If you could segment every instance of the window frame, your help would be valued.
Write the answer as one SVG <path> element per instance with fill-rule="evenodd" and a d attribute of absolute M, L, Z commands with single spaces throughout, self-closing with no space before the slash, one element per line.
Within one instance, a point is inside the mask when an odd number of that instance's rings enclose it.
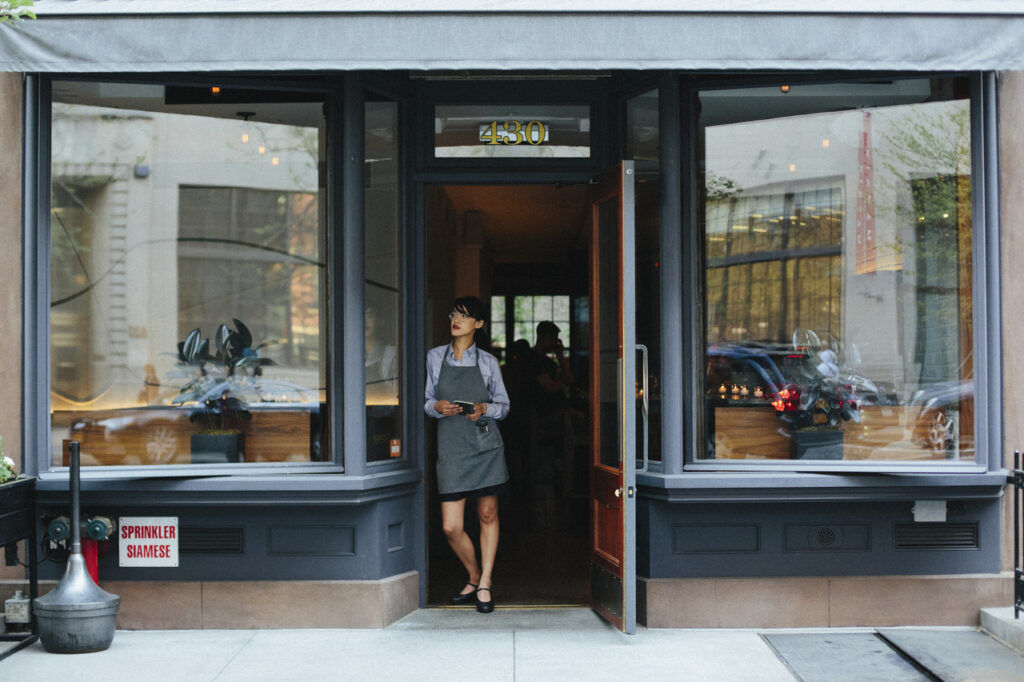
<path fill-rule="evenodd" d="M 410 249 L 416 248 L 411 228 L 409 191 L 410 181 L 408 130 L 407 122 L 408 96 L 399 85 L 367 79 L 353 83 L 353 90 L 359 89 L 358 111 L 349 115 L 359 118 L 357 131 L 352 120 L 346 121 L 360 137 L 360 141 L 364 140 L 366 103 L 373 101 L 394 103 L 396 107 L 397 158 L 398 212 L 397 236 L 399 244 L 398 324 L 402 341 L 399 345 L 399 418 L 397 422 L 401 435 L 400 456 L 374 461 L 369 460 L 368 444 L 364 443 L 357 462 L 349 461 L 349 473 L 358 468 L 368 474 L 383 474 L 415 466 L 417 449 L 417 420 L 421 414 L 417 380 L 410 351 L 415 333 L 413 320 L 420 318 L 409 313 L 411 294 L 409 284 L 415 276 Z M 357 164 L 353 162 L 348 174 L 365 172 L 365 150 Z M 365 420 L 365 381 L 362 400 L 358 407 Z M 365 270 L 365 244 L 358 256 Z M 364 288 L 368 283 L 365 271 L 360 270 Z M 360 188 L 365 188 L 365 179 L 360 175 L 358 179 Z M 361 291 L 362 306 L 366 305 L 365 291 Z M 365 215 L 361 215 L 360 222 L 365 232 Z M 362 350 L 359 354 L 361 366 L 365 368 Z M 365 197 L 361 190 L 359 196 L 362 203 Z M 364 421 L 361 432 L 366 433 L 366 425 Z M 360 329 L 360 343 L 363 343 L 363 335 Z M 359 314 L 363 315 L 365 308 L 361 307 Z"/>
<path fill-rule="evenodd" d="M 681 101 L 685 127 L 694 143 L 683 154 L 688 159 L 689 177 L 684 178 L 684 267 L 688 272 L 685 283 L 693 294 L 684 295 L 687 334 L 684 338 L 684 357 L 689 358 L 688 368 L 693 373 L 685 385 L 697 399 L 689 403 L 684 426 L 689 433 L 684 446 L 682 472 L 762 473 L 789 474 L 820 473 L 833 474 L 876 473 L 950 475 L 961 476 L 991 473 L 1001 470 L 1002 416 L 999 404 L 1002 382 L 999 360 L 1001 349 L 999 270 L 998 173 L 995 74 L 978 72 L 906 73 L 855 73 L 782 74 L 734 78 L 699 78 L 683 82 Z M 706 90 L 771 87 L 783 82 L 793 84 L 837 84 L 869 81 L 881 78 L 912 79 L 962 76 L 969 79 L 972 203 L 972 257 L 974 373 L 975 387 L 974 459 L 955 464 L 939 461 L 931 463 L 872 460 L 782 460 L 700 459 L 706 435 L 703 367 L 707 349 L 704 315 L 707 265 L 701 228 L 701 166 L 704 140 L 699 122 L 699 95 Z"/>
<path fill-rule="evenodd" d="M 81 81 L 201 87 L 218 85 L 261 90 L 318 93 L 330 111 L 340 112 L 340 88 L 325 78 L 304 83 L 275 78 L 220 77 L 216 74 L 143 77 L 127 74 L 49 74 L 27 76 L 25 90 L 23 235 L 25 243 L 23 357 L 24 376 L 23 413 L 23 435 L 25 451 L 36 454 L 26 457 L 26 471 L 43 481 L 67 479 L 70 468 L 52 464 L 50 456 L 50 384 L 51 380 L 49 300 L 50 284 L 50 211 L 53 81 Z M 330 304 L 341 295 L 338 262 L 342 229 L 351 227 L 343 224 L 338 210 L 342 190 L 336 181 L 341 147 L 341 116 L 328 116 L 326 121 L 327 149 L 323 163 L 327 163 L 325 226 L 327 280 L 322 312 L 330 357 L 323 359 L 329 384 L 325 414 L 328 426 L 322 448 L 330 450 L 330 459 L 319 462 L 260 462 L 221 464 L 103 465 L 82 467 L 82 479 L 139 479 L 260 476 L 303 473 L 344 474 L 342 379 L 343 336 L 338 314 Z"/>

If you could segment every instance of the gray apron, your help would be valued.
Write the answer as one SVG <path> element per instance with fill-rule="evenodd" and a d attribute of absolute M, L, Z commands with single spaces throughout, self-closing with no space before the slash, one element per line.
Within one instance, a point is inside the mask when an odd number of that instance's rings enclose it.
<path fill-rule="evenodd" d="M 437 476 L 439 493 L 443 494 L 473 491 L 507 482 L 508 476 L 503 443 L 496 424 L 492 418 L 480 417 L 475 423 L 462 414 L 440 418 L 438 428 L 438 453 Z M 447 363 L 450 345 L 442 361 L 435 392 L 438 399 L 456 400 L 487 404 L 491 398 L 479 367 L 479 348 L 476 352 L 476 366 L 464 367 L 452 366 Z"/>

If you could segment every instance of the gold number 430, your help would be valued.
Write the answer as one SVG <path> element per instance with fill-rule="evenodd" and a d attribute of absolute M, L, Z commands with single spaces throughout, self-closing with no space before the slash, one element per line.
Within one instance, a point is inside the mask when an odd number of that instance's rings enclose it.
<path fill-rule="evenodd" d="M 539 121 L 530 121 L 523 125 L 520 121 L 510 120 L 501 123 L 502 133 L 498 130 L 499 121 L 492 121 L 486 130 L 480 134 L 480 139 L 490 145 L 518 145 L 525 142 L 535 146 L 543 143 L 546 135 L 546 127 Z"/>

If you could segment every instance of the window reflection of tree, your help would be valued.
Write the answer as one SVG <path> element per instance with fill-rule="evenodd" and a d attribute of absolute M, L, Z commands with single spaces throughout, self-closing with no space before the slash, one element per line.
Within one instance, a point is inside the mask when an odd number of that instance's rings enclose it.
<path fill-rule="evenodd" d="M 960 360 L 963 356 L 961 327 L 970 325 L 970 275 L 969 260 L 965 262 L 960 249 L 970 249 L 970 217 L 964 218 L 961 206 L 970 206 L 969 199 L 962 205 L 960 195 L 969 184 L 969 177 L 937 176 L 911 182 L 914 209 L 919 218 L 915 227 L 916 303 L 917 331 L 913 358 L 921 367 L 921 382 L 925 384 L 957 377 Z M 965 289 L 969 296 L 961 295 Z"/>

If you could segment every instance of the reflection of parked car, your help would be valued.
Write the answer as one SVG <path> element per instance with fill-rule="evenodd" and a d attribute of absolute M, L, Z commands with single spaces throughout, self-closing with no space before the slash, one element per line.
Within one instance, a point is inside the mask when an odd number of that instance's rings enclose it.
<path fill-rule="evenodd" d="M 879 390 L 873 382 L 842 367 L 836 351 L 820 344 L 813 346 L 787 346 L 752 343 L 715 343 L 708 347 L 706 385 L 708 412 L 706 416 L 709 452 L 715 452 L 713 442 L 727 435 L 716 431 L 715 421 L 725 415 L 715 411 L 719 408 L 763 407 L 773 410 L 783 427 L 772 430 L 777 434 L 789 439 L 793 432 L 810 428 L 832 430 L 849 421 L 860 423 L 862 419 L 862 406 L 881 404 Z M 761 419 L 759 429 L 768 427 Z M 757 417 L 750 415 L 748 420 L 758 421 Z"/>
<path fill-rule="evenodd" d="M 710 345 L 707 349 L 707 370 L 706 387 L 708 398 L 720 397 L 728 400 L 743 397 L 753 398 L 755 392 L 760 389 L 758 398 L 769 401 L 778 412 L 790 412 L 807 411 L 810 407 L 800 396 L 822 395 L 823 382 L 833 387 L 842 398 L 853 406 L 881 404 L 883 400 L 876 385 L 866 378 L 848 373 L 832 379 L 823 376 L 819 368 L 819 358 L 806 349 L 796 350 L 783 346 L 753 343 L 723 343 Z M 742 391 L 745 386 L 747 393 L 740 396 L 735 395 L 734 388 Z"/>
<path fill-rule="evenodd" d="M 732 397 L 732 388 L 746 386 L 750 397 L 757 388 L 761 388 L 763 399 L 775 399 L 781 391 L 789 385 L 796 385 L 794 377 L 813 367 L 810 358 L 805 354 L 784 347 L 759 344 L 720 343 L 707 346 L 707 381 L 706 386 L 709 397 Z M 721 396 L 724 386 L 728 395 Z"/>
<path fill-rule="evenodd" d="M 937 382 L 914 393 L 910 405 L 920 408 L 915 419 L 912 437 L 914 443 L 921 444 L 935 452 L 952 452 L 957 450 L 959 444 L 960 428 L 960 420 L 964 416 L 973 414 L 974 380 Z"/>

